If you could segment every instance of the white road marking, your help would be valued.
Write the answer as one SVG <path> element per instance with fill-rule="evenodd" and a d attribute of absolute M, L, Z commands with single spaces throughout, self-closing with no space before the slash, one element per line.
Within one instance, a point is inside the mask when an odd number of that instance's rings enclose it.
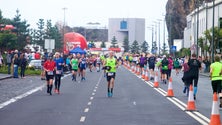
<path fill-rule="evenodd" d="M 88 102 L 88 105 L 91 105 L 92 103 L 93 102 Z"/>
<path fill-rule="evenodd" d="M 81 116 L 80 121 L 80 122 L 84 122 L 86 118 L 85 116 Z"/>
<path fill-rule="evenodd" d="M 95 93 L 92 93 L 92 95 L 95 95 Z"/>
<path fill-rule="evenodd" d="M 89 111 L 89 108 L 85 108 L 84 113 L 85 111 L 85 113 Z"/>
<path fill-rule="evenodd" d="M 27 92 L 18 96 L 14 97 L 7 101 L 0 104 L 0 109 L 1 109 L 10 104 L 19 100 L 32 94 L 38 91 L 43 90 L 43 89 L 45 86 L 45 84 L 44 84 L 40 86 L 30 90 Z M 63 75 L 65 76 L 60 79 L 62 79 L 70 75 Z"/>
<path fill-rule="evenodd" d="M 99 88 L 97 87 L 96 85 L 95 89 Z"/>
<path fill-rule="evenodd" d="M 133 105 L 136 105 L 136 102 L 134 100 Z"/>
<path fill-rule="evenodd" d="M 96 89 L 92 90 L 95 92 L 96 92 Z"/>
<path fill-rule="evenodd" d="M 202 114 L 196 111 L 191 112 L 187 111 L 186 112 L 186 113 L 199 122 L 204 125 L 208 125 L 210 121 L 211 120 Z M 182 110 L 184 111 L 185 110 L 187 105 L 178 99 L 174 97 L 171 98 L 169 97 L 166 98 Z M 154 88 L 155 90 L 161 94 L 161 95 L 166 96 L 166 93 L 168 93 L 161 88 Z M 145 83 L 152 87 L 153 87 L 153 83 L 150 81 L 147 82 L 146 80 Z M 143 81 L 145 80 L 141 79 L 141 77 L 137 75 L 132 72 L 132 73 L 142 80 Z"/>
<path fill-rule="evenodd" d="M 18 100 L 28 96 L 29 95 L 30 95 L 38 91 L 43 89 L 45 86 L 46 85 L 42 85 L 39 87 L 37 87 L 21 95 L 15 97 L 7 101 L 0 104 L 0 109 L 1 109 L 10 104 L 14 102 L 18 101 Z"/>
<path fill-rule="evenodd" d="M 95 97 L 90 97 L 90 100 L 93 100 L 94 98 Z"/>

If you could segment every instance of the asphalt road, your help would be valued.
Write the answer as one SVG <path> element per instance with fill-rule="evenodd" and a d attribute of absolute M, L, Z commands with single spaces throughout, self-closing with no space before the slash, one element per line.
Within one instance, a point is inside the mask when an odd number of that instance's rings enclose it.
<path fill-rule="evenodd" d="M 167 91 L 168 85 L 166 84 L 159 83 L 160 87 L 158 88 L 153 88 L 153 82 L 146 82 L 134 74 L 130 71 L 123 67 L 119 67 L 115 82 L 114 94 L 112 98 L 107 98 L 107 84 L 102 72 L 95 72 L 91 73 L 87 71 L 86 81 L 79 82 L 80 78 L 79 77 L 78 82 L 71 81 L 71 76 L 66 74 L 62 80 L 61 91 L 61 95 L 54 94 L 51 96 L 46 93 L 46 88 L 42 86 L 43 84 L 39 84 L 40 80 L 34 80 L 35 87 L 22 93 L 11 99 L 0 104 L 0 125 L 47 125 L 51 124 L 56 125 L 114 125 L 180 125 L 195 125 L 208 124 L 211 113 L 212 103 L 212 91 L 209 78 L 200 75 L 198 94 L 195 103 L 198 111 L 191 112 L 189 111 L 185 111 L 188 99 L 184 93 L 182 93 L 183 85 L 181 80 L 182 74 L 176 76 L 174 72 L 172 73 L 173 79 L 173 88 L 175 97 L 171 98 L 165 96 Z"/>

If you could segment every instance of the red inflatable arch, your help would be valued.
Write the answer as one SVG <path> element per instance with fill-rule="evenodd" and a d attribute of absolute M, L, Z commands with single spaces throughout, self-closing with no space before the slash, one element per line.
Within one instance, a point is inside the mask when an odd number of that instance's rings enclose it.
<path fill-rule="evenodd" d="M 79 47 L 84 50 L 87 49 L 87 42 L 85 38 L 85 37 L 78 33 L 72 32 L 64 34 L 64 53 L 67 54 L 68 54 L 70 50 L 72 50 L 77 47 Z"/>

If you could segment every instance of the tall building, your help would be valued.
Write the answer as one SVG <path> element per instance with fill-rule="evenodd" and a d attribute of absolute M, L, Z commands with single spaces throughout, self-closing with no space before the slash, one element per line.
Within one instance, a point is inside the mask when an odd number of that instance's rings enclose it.
<path fill-rule="evenodd" d="M 199 7 L 199 10 L 197 9 L 190 13 L 187 17 L 187 26 L 184 30 L 184 42 L 183 47 L 186 48 L 192 48 L 190 49 L 194 51 L 192 52 L 196 52 L 197 48 L 196 49 L 197 39 L 204 36 L 204 32 L 207 30 L 211 29 L 213 25 L 213 3 L 211 2 L 209 3 L 205 3 Z M 215 4 L 214 8 L 215 12 L 214 13 L 214 27 L 219 27 L 220 23 L 220 19 L 222 22 L 222 0 L 215 0 Z M 209 41 L 204 41 L 204 44 L 208 44 Z M 199 47 L 198 52 L 200 55 L 200 49 Z"/>
<path fill-rule="evenodd" d="M 141 46 L 141 43 L 145 41 L 145 19 L 141 18 L 111 18 L 109 19 L 108 34 L 108 42 L 109 40 L 110 42 L 115 35 L 115 39 L 116 37 L 117 42 L 122 44 L 125 38 L 127 37 L 129 42 L 129 46 L 130 45 L 136 40 Z"/>

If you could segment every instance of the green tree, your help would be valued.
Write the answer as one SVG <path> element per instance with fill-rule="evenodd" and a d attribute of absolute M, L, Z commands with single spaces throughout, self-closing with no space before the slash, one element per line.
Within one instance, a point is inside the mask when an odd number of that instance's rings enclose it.
<path fill-rule="evenodd" d="M 123 43 L 124 52 L 128 52 L 130 48 L 129 44 L 128 37 L 125 37 Z"/>
<path fill-rule="evenodd" d="M 35 34 L 36 38 L 36 44 L 40 45 L 40 46 L 44 47 L 44 39 L 45 35 L 44 24 L 44 19 L 39 19 L 38 24 L 37 22 L 38 29 L 36 31 L 36 36 Z"/>
<path fill-rule="evenodd" d="M 166 43 L 163 43 L 162 52 L 163 55 L 166 55 L 168 51 L 168 49 L 166 48 L 168 48 Z"/>
<path fill-rule="evenodd" d="M 178 57 L 190 56 L 191 54 L 190 48 L 181 48 L 178 55 L 180 56 Z"/>
<path fill-rule="evenodd" d="M 17 36 L 17 40 L 16 44 L 17 42 L 16 46 L 17 44 L 17 49 L 22 50 L 20 49 L 24 49 L 25 46 L 27 41 L 26 40 L 29 35 L 29 31 L 28 27 L 31 25 L 27 24 L 27 21 L 26 20 L 22 21 L 21 20 L 21 14 L 19 14 L 19 10 L 17 8 L 16 13 L 16 14 L 12 21 L 12 25 L 16 27 L 16 30 L 15 31 Z"/>
<path fill-rule="evenodd" d="M 113 48 L 117 48 L 119 46 L 116 45 L 117 43 L 116 37 L 114 35 L 111 41 L 111 46 L 109 47 Z"/>
<path fill-rule="evenodd" d="M 104 41 L 103 40 L 100 46 L 102 48 L 106 48 L 106 45 Z"/>
<path fill-rule="evenodd" d="M 52 26 L 51 20 L 47 20 L 46 28 L 45 32 L 46 30 L 45 34 L 45 38 L 50 39 L 54 39 L 55 41 L 55 50 L 57 51 L 61 51 L 62 49 L 62 41 L 61 43 L 62 39 L 62 35 L 60 33 L 58 28 L 56 27 L 58 26 Z"/>
<path fill-rule="evenodd" d="M 4 31 L 0 33 L 0 50 L 5 51 L 3 50 L 8 50 L 17 49 L 18 45 L 19 44 L 15 44 L 17 40 L 17 38 L 16 34 L 12 33 L 9 31 Z"/>
<path fill-rule="evenodd" d="M 216 50 L 217 49 L 222 47 L 218 45 L 222 45 L 222 41 L 219 39 L 222 39 L 222 29 L 217 28 L 219 27 L 214 27 L 214 35 L 215 33 L 214 41 L 214 45 L 212 44 L 213 38 L 212 34 L 213 30 L 213 28 L 210 29 L 205 31 L 204 34 L 205 39 L 209 42 L 207 43 L 205 43 L 204 49 L 207 50 L 207 51 L 211 57 L 212 49 L 213 47 L 214 52 L 212 53 L 217 53 Z M 209 47 L 208 45 L 209 43 Z"/>
<path fill-rule="evenodd" d="M 132 43 L 131 48 L 131 52 L 134 53 L 139 53 L 140 48 L 139 44 L 136 40 Z"/>
<path fill-rule="evenodd" d="M 148 44 L 145 40 L 141 45 L 141 51 L 145 53 L 147 52 L 148 48 Z"/>

